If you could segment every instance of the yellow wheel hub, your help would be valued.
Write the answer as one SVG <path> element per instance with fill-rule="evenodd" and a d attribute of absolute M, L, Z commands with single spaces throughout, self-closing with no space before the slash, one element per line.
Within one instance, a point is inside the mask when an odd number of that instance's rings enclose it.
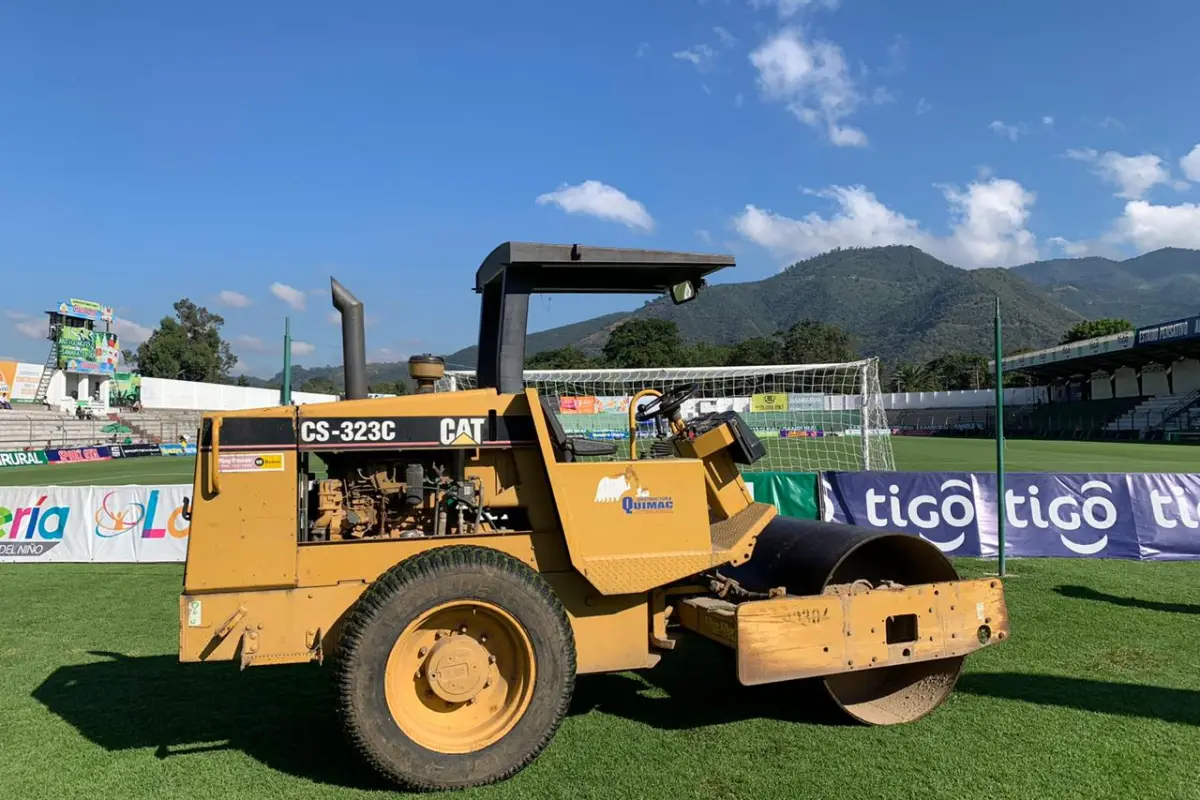
<path fill-rule="evenodd" d="M 467 635 L 445 637 L 435 643 L 425 663 L 427 683 L 437 696 L 447 702 L 466 702 L 473 700 L 488 680 L 489 654 L 486 648 L 475 639 Z"/>
<path fill-rule="evenodd" d="M 516 725 L 531 701 L 535 677 L 535 662 L 532 644 L 523 626 L 505 610 L 485 601 L 463 600 L 439 605 L 414 619 L 398 637 L 388 658 L 385 676 L 385 693 L 390 712 L 401 730 L 418 745 L 437 752 L 459 754 L 481 750 L 502 738 Z"/>

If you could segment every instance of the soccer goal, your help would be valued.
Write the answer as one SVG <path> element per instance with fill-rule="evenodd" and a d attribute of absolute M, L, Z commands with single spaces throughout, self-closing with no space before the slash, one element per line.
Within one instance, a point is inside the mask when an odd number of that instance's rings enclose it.
<path fill-rule="evenodd" d="M 877 359 L 831 364 L 702 368 L 524 371 L 524 383 L 550 399 L 568 436 L 627 441 L 630 398 L 643 388 L 664 390 L 692 384 L 697 389 L 681 411 L 685 418 L 708 412 L 736 410 L 766 444 L 767 456 L 747 469 L 754 471 L 807 472 L 830 470 L 893 470 L 894 465 L 889 428 L 882 403 Z M 438 384 L 438 391 L 456 391 L 476 388 L 475 372 L 449 370 Z M 656 432 L 651 423 L 639 427 L 638 456 L 650 452 Z"/>

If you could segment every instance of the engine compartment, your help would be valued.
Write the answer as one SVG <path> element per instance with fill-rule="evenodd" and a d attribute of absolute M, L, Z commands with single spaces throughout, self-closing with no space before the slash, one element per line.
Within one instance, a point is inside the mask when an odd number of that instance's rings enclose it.
<path fill-rule="evenodd" d="M 335 453 L 324 455 L 328 476 L 320 480 L 311 475 L 308 484 L 306 542 L 329 542 L 384 538 L 414 538 L 471 535 L 512 529 L 512 508 L 496 513 L 484 507 L 482 482 L 478 477 L 465 477 L 461 455 L 446 452 L 428 454 L 398 452 L 387 456 Z"/>

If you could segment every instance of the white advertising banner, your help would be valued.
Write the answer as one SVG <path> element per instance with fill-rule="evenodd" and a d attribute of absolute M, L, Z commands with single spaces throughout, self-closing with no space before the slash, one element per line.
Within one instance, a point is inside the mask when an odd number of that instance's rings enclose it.
<path fill-rule="evenodd" d="M 183 516 L 183 503 L 193 487 L 185 484 L 168 486 L 44 487 L 0 487 L 0 562 L 100 562 L 141 563 L 185 561 L 190 524 Z"/>

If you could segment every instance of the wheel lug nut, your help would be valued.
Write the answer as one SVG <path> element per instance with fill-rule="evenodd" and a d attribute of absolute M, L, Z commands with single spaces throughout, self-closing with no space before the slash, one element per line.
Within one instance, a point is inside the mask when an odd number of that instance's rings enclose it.
<path fill-rule="evenodd" d="M 463 624 L 459 626 L 458 632 L 461 634 L 465 634 L 467 631 L 467 625 Z"/>
<path fill-rule="evenodd" d="M 488 663 L 491 664 L 495 664 L 497 659 L 495 655 L 489 655 L 488 659 Z"/>
<path fill-rule="evenodd" d="M 487 642 L 487 638 L 488 638 L 486 634 L 482 634 L 479 639 L 480 643 L 484 644 Z"/>
<path fill-rule="evenodd" d="M 426 656 L 428 652 L 428 648 L 424 647 L 421 647 L 418 653 L 418 656 L 422 658 Z"/>

